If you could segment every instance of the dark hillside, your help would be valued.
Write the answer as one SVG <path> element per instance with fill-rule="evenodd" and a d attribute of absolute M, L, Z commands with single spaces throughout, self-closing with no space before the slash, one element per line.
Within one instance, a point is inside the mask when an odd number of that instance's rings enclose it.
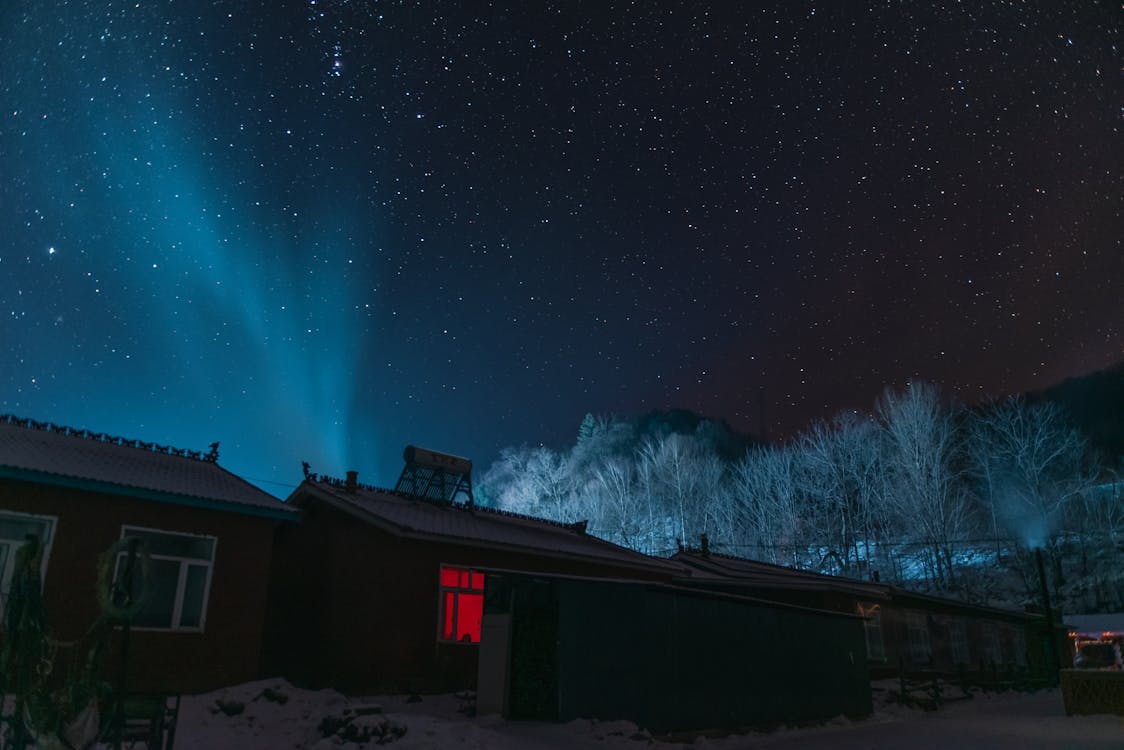
<path fill-rule="evenodd" d="M 725 460 L 732 461 L 740 459 L 749 449 L 763 445 L 766 442 L 753 435 L 734 431 L 725 420 L 708 418 L 687 409 L 671 409 L 667 410 L 653 410 L 635 418 L 633 422 L 638 442 L 648 436 L 676 433 L 681 434 L 696 434 L 705 439 L 719 456 Z"/>
<path fill-rule="evenodd" d="M 1107 459 L 1106 463 L 1112 465 L 1124 459 L 1124 361 L 1112 367 L 1086 375 L 1067 379 L 1061 383 L 1039 392 L 1026 394 L 1029 401 L 1048 400 L 1063 406 L 1069 413 L 1077 427 L 1085 434 L 1093 448 L 1098 451 Z"/>

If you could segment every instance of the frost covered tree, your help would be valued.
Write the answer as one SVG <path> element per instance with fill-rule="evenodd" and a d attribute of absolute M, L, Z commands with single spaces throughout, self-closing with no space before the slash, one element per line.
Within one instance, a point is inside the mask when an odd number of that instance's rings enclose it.
<path fill-rule="evenodd" d="M 859 577 L 868 576 L 873 555 L 886 530 L 885 445 L 881 431 L 871 420 L 844 411 L 830 423 L 817 423 L 800 437 L 792 450 L 799 451 L 802 469 L 798 477 L 823 550 L 819 569 Z"/>
<path fill-rule="evenodd" d="M 1016 538 L 1021 571 L 1030 588 L 1036 576 L 1026 549 L 1045 549 L 1052 564 L 1054 585 L 1059 586 L 1065 582 L 1057 541 L 1057 532 L 1068 514 L 1078 528 L 1083 558 L 1087 556 L 1087 533 L 1081 500 L 1083 493 L 1094 483 L 1084 436 L 1070 425 L 1062 409 L 1052 402 L 1030 404 L 1020 397 L 1013 397 L 978 415 L 973 422 L 973 463 L 982 478 L 982 493 L 994 525 Z"/>
<path fill-rule="evenodd" d="M 648 438 L 637 451 L 638 475 L 643 485 L 642 490 L 654 505 L 658 507 L 662 529 L 654 532 L 667 550 L 673 549 L 676 542 L 691 543 L 704 533 L 713 537 L 719 498 L 722 494 L 723 464 L 704 441 L 694 435 L 670 433 Z"/>
<path fill-rule="evenodd" d="M 637 476 L 637 465 L 631 457 L 607 456 L 592 467 L 582 488 L 576 497 L 576 505 L 580 515 L 589 520 L 591 532 L 600 537 L 629 548 L 648 553 L 663 551 L 652 532 L 660 526 L 660 514 Z"/>
<path fill-rule="evenodd" d="M 1092 475 L 1087 469 L 1087 447 L 1083 436 L 1069 424 L 1061 408 L 1050 401 L 1032 405 L 1021 398 L 1010 398 L 997 407 L 979 414 L 973 421 L 973 464 L 981 477 L 985 502 L 996 524 L 1023 541 L 1031 548 L 1045 545 L 1062 519 L 1067 505 L 1079 498 L 1081 492 L 1091 485 Z"/>
<path fill-rule="evenodd" d="M 1101 482 L 1084 490 L 1081 494 L 1079 525 L 1081 546 L 1081 573 L 1086 582 L 1091 585 L 1092 606 L 1101 611 L 1116 612 L 1124 608 L 1124 587 L 1120 580 L 1120 571 L 1124 569 L 1121 552 L 1124 547 L 1124 462 L 1115 468 L 1106 471 Z"/>
<path fill-rule="evenodd" d="M 729 475 L 727 510 L 731 541 L 740 554 L 773 563 L 803 567 L 808 563 L 808 550 L 814 545 L 809 532 L 810 527 L 798 482 L 797 452 L 787 447 L 755 448 L 732 466 Z"/>
<path fill-rule="evenodd" d="M 963 475 L 963 457 L 954 416 L 941 403 L 937 389 L 930 384 L 913 382 L 902 391 L 887 390 L 877 404 L 877 413 L 886 442 L 887 480 L 886 505 L 894 514 L 902 529 L 922 549 L 921 561 L 931 579 L 939 586 L 951 586 L 955 580 L 953 542 L 966 538 L 972 525 L 970 502 Z"/>
<path fill-rule="evenodd" d="M 492 504 L 501 509 L 558 521 L 572 521 L 572 497 L 575 487 L 575 479 L 568 456 L 543 446 L 532 448 L 504 449 L 499 459 L 485 473 L 480 482 L 481 494 Z"/>

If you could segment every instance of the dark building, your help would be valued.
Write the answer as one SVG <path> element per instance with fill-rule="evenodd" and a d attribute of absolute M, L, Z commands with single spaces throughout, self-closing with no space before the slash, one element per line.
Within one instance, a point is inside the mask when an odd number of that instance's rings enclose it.
<path fill-rule="evenodd" d="M 481 712 L 551 720 L 628 718 L 658 730 L 828 718 L 843 713 L 860 716 L 871 710 L 862 618 L 853 612 L 835 612 L 677 585 L 693 573 L 680 562 L 650 557 L 587 535 L 584 523 L 561 524 L 476 506 L 472 499 L 469 461 L 410 447 L 406 452 L 406 466 L 394 491 L 361 485 L 353 472 L 343 482 L 310 474 L 287 502 L 302 511 L 301 523 L 279 528 L 274 559 L 266 649 L 268 669 L 307 686 L 331 686 L 348 692 L 441 691 L 477 686 Z"/>
<path fill-rule="evenodd" d="M 424 487 L 407 484 L 414 492 L 384 490 L 358 484 L 353 477 L 349 483 L 310 477 L 293 492 L 287 503 L 302 510 L 302 523 L 279 528 L 274 559 L 266 661 L 269 669 L 300 683 L 352 691 L 397 690 L 439 691 L 475 686 L 486 578 L 498 571 L 664 582 L 684 573 L 680 564 L 646 556 L 587 535 L 583 524 L 566 525 L 452 501 L 449 490 L 427 495 Z"/>
<path fill-rule="evenodd" d="M 1051 658 L 1044 616 L 1034 613 L 977 605 L 963 601 L 913 592 L 893 585 L 825 575 L 699 550 L 682 550 L 671 559 L 686 565 L 692 572 L 682 583 L 692 587 L 758 597 L 764 599 L 837 612 L 857 614 L 864 617 L 867 659 L 872 677 L 896 674 L 901 670 L 941 672 L 951 674 L 967 672 L 1000 672 L 1044 675 Z"/>
<path fill-rule="evenodd" d="M 843 714 L 856 717 L 871 713 L 871 697 L 861 617 L 657 582 L 647 583 L 505 573 L 488 576 L 477 708 L 483 712 L 501 712 L 513 718 L 565 721 L 577 718 L 628 718 L 655 732 L 824 720 Z"/>
<path fill-rule="evenodd" d="M 140 539 L 147 550 L 147 596 L 130 632 L 128 685 L 132 691 L 199 692 L 257 678 L 266 610 L 267 582 L 275 528 L 298 517 L 296 511 L 217 465 L 217 447 L 204 454 L 5 416 L 0 418 L 0 608 L 6 603 L 18 550 L 31 534 L 40 540 L 43 551 L 41 568 L 44 601 L 53 637 L 67 642 L 82 638 L 101 612 L 97 590 L 99 556 L 128 537 Z M 119 640 L 111 634 L 107 664 L 116 665 L 112 652 Z"/>

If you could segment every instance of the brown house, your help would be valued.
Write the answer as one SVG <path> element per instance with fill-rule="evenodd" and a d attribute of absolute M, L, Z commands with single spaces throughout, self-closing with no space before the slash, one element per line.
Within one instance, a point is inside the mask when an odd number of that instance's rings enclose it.
<path fill-rule="evenodd" d="M 6 601 L 17 551 L 31 533 L 44 545 L 41 568 L 44 600 L 53 637 L 66 641 L 81 637 L 101 612 L 97 591 L 99 555 L 131 536 L 143 540 L 148 555 L 146 597 L 130 632 L 129 687 L 133 690 L 180 692 L 202 691 L 257 678 L 266 610 L 267 582 L 275 528 L 300 516 L 296 511 L 217 465 L 217 445 L 205 454 L 4 416 L 0 418 L 0 608 Z"/>
<path fill-rule="evenodd" d="M 887 584 L 830 576 L 695 549 L 681 551 L 672 558 L 692 570 L 686 585 L 827 610 L 857 614 L 865 618 L 866 653 L 872 677 L 907 671 L 931 671 L 945 673 L 1011 673 L 1045 675 L 1051 658 L 1044 618 L 1037 614 L 985 606 L 910 591 Z"/>
<path fill-rule="evenodd" d="M 329 685 L 345 691 L 400 690 L 449 690 L 475 685 L 486 579 L 498 571 L 667 582 L 684 571 L 679 564 L 637 553 L 587 535 L 583 524 L 565 525 L 450 500 L 458 482 L 456 473 L 420 471 L 399 481 L 399 492 L 359 485 L 352 474 L 347 483 L 312 476 L 298 487 L 286 503 L 302 510 L 302 523 L 279 528 L 274 559 L 266 649 L 268 670 L 309 686 Z"/>

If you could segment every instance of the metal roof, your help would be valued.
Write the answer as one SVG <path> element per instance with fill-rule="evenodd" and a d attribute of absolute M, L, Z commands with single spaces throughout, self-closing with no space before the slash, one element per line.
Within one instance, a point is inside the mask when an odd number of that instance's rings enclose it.
<path fill-rule="evenodd" d="M 889 585 L 820 574 L 744 558 L 712 553 L 701 553 L 684 549 L 671 558 L 692 568 L 691 582 L 735 583 L 740 585 L 773 588 L 840 591 L 860 596 L 881 599 L 889 598 L 890 590 Z"/>
<path fill-rule="evenodd" d="M 1064 615 L 1063 620 L 1068 630 L 1083 635 L 1094 635 L 1099 636 L 1105 633 L 1111 633 L 1117 636 L 1124 634 L 1124 613 L 1105 613 L 1103 614 L 1080 614 Z"/>
<path fill-rule="evenodd" d="M 457 504 L 413 496 L 359 484 L 353 492 L 337 481 L 310 478 L 295 490 L 289 501 L 299 506 L 309 497 L 317 498 L 398 536 L 453 542 L 606 565 L 644 570 L 669 576 L 684 575 L 687 571 L 683 566 L 669 560 L 651 557 L 586 534 L 584 523 L 563 524 L 477 506 Z"/>
<path fill-rule="evenodd" d="M 893 600 L 900 604 L 918 603 L 922 602 L 1003 617 L 1027 620 L 1041 618 L 1040 614 L 972 603 L 956 599 L 908 590 L 895 585 L 805 571 L 764 562 L 708 552 L 704 553 L 694 550 L 682 550 L 671 558 L 691 568 L 690 584 L 732 585 L 758 589 L 807 590 L 834 591 L 869 600 Z"/>
<path fill-rule="evenodd" d="M 0 419 L 0 476 L 9 478 L 223 510 L 284 518 L 296 518 L 296 512 L 276 498 L 217 465 L 217 445 L 208 453 L 196 452 L 4 415 Z"/>

